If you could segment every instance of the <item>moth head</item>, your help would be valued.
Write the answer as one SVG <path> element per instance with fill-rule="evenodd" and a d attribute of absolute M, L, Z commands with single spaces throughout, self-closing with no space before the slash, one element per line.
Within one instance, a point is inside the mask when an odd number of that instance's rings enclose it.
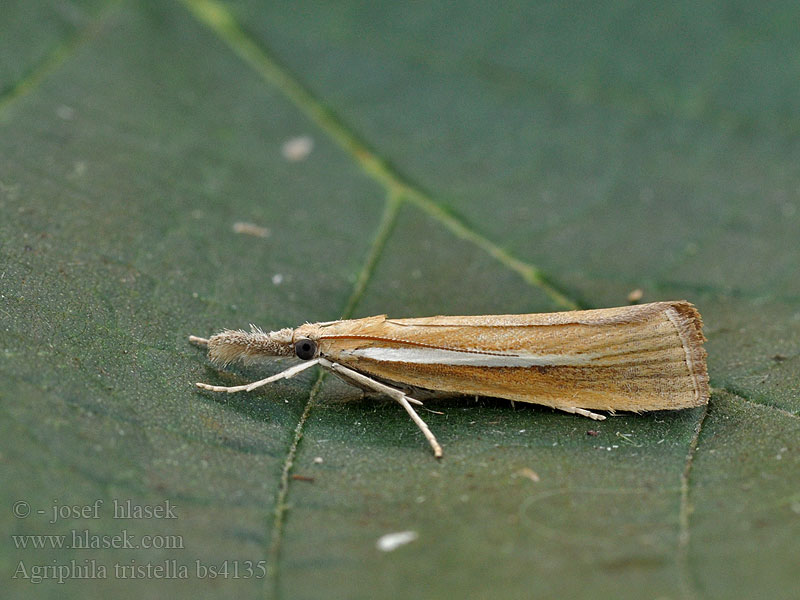
<path fill-rule="evenodd" d="M 319 326 L 316 324 L 306 324 L 294 330 L 293 335 L 293 351 L 295 356 L 302 360 L 310 360 L 316 358 L 319 354 L 319 345 L 318 341 L 319 335 Z"/>

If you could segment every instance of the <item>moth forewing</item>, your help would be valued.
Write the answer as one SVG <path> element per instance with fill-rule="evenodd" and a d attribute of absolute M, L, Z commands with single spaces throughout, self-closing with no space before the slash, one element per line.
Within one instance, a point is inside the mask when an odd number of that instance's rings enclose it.
<path fill-rule="evenodd" d="M 224 364 L 236 360 L 248 362 L 267 356 L 294 355 L 305 362 L 264 380 L 233 388 L 197 384 L 213 391 L 248 391 L 280 378 L 288 378 L 318 363 L 349 382 L 384 393 L 401 403 L 424 433 L 438 457 L 442 447 L 409 404 L 421 404 L 398 389 L 412 387 L 437 393 L 491 396 L 540 404 L 597 419 L 606 418 L 589 410 L 638 411 L 688 408 L 707 403 L 709 394 L 701 316 L 693 306 L 684 300 L 605 309 L 524 315 L 448 316 L 390 320 L 384 315 L 360 319 L 315 323 L 268 333 L 255 328 L 251 332 L 225 331 L 210 339 L 192 338 L 197 343 L 207 343 L 212 360 Z"/>
<path fill-rule="evenodd" d="M 523 315 L 452 317 L 432 317 L 421 319 L 390 319 L 374 317 L 350 327 L 350 321 L 343 321 L 320 330 L 320 353 L 331 360 L 385 381 L 442 392 L 491 396 L 536 403 L 574 412 L 573 408 L 636 411 L 675 409 L 704 404 L 708 399 L 708 384 L 700 316 L 687 302 L 666 302 L 611 309 Z"/>

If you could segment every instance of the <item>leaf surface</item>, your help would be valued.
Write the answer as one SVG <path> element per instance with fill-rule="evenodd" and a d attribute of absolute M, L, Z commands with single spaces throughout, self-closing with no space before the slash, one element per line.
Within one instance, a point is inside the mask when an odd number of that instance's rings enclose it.
<path fill-rule="evenodd" d="M 13 2 L 0 28 L 0 455 L 3 544 L 0 561 L 11 598 L 59 596 L 341 598 L 411 597 L 662 598 L 796 597 L 800 523 L 800 390 L 797 379 L 800 344 L 798 118 L 797 8 L 793 3 L 643 6 L 633 3 L 571 5 L 227 2 L 205 0 L 165 3 L 76 1 L 50 11 L 37 3 Z M 287 362 L 224 371 L 213 368 L 186 337 L 256 324 L 268 330 L 346 316 L 518 313 L 622 305 L 635 288 L 649 301 L 685 298 L 697 304 L 705 319 L 713 397 L 708 409 L 616 416 L 599 423 L 537 407 L 484 398 L 439 401 L 421 413 L 444 446 L 445 459 L 435 462 L 421 434 L 397 405 L 311 372 L 250 394 L 218 395 L 195 391 L 194 380 L 234 386 L 288 366 Z M 59 586 L 51 577 L 34 588 L 31 568 L 72 562 L 96 575 Z M 129 505 L 173 507 L 176 518 L 120 518 Z M 19 546 L 40 535 L 65 536 L 63 548 Z M 392 552 L 377 547 L 382 535 L 414 531 Z M 106 547 L 78 549 L 83 536 L 106 536 Z M 113 548 L 113 536 L 128 538 L 131 547 Z"/>

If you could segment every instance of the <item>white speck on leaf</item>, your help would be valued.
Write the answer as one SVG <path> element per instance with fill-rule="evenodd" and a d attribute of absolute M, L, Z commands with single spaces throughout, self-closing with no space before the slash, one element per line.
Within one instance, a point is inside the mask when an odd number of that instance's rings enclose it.
<path fill-rule="evenodd" d="M 534 482 L 539 482 L 540 478 L 538 474 L 534 471 L 528 467 L 524 467 L 515 473 L 519 476 L 527 478 Z"/>
<path fill-rule="evenodd" d="M 389 552 L 416 540 L 418 536 L 417 532 L 413 531 L 403 531 L 401 532 L 396 532 L 383 535 L 376 541 L 376 547 L 383 552 Z"/>
<path fill-rule="evenodd" d="M 304 160 L 307 158 L 313 149 L 314 143 L 313 139 L 309 136 L 298 136 L 285 141 L 282 147 L 282 153 L 285 158 L 292 162 L 296 162 Z"/>
<path fill-rule="evenodd" d="M 73 169 L 68 177 L 72 179 L 77 178 L 81 178 L 86 174 L 87 168 L 87 162 L 80 160 L 73 162 Z"/>
<path fill-rule="evenodd" d="M 244 222 L 237 222 L 233 224 L 233 231 L 236 233 L 251 235 L 257 237 L 265 238 L 269 236 L 271 232 L 268 228 L 256 225 L 252 223 Z"/>
<path fill-rule="evenodd" d="M 58 117 L 64 120 L 71 120 L 75 118 L 75 111 L 72 107 L 65 105 L 61 105 L 56 109 L 56 113 Z"/>

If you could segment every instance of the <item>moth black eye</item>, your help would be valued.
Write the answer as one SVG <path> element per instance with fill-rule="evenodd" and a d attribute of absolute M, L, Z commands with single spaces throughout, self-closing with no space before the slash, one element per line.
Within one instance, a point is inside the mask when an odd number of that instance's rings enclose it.
<path fill-rule="evenodd" d="M 297 357 L 303 360 L 309 360 L 313 358 L 317 351 L 317 344 L 313 340 L 305 338 L 307 339 L 301 339 L 295 343 L 294 349 Z"/>

